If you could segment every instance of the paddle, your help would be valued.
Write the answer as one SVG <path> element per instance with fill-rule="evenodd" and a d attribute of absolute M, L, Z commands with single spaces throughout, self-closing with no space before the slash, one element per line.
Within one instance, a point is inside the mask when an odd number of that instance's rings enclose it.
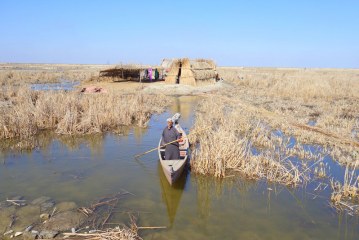
<path fill-rule="evenodd" d="M 143 153 L 142 153 L 135 155 L 135 158 L 137 158 L 146 154 L 154 151 L 158 149 L 159 148 L 161 148 L 173 143 L 176 142 L 180 141 L 183 138 L 180 138 L 160 146 L 161 147 L 157 147 L 149 150 Z M 210 128 L 211 126 L 208 127 L 194 132 L 193 132 L 187 135 L 187 137 L 192 134 L 201 132 Z"/>

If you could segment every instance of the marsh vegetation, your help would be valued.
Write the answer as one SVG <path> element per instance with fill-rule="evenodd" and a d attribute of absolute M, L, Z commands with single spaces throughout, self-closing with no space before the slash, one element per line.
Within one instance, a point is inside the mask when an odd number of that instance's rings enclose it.
<path fill-rule="evenodd" d="M 99 69 L 103 69 L 107 65 L 102 65 L 60 64 L 26 64 L 2 63 L 0 66 L 0 86 L 11 85 L 15 85 L 17 86 L 25 84 L 34 83 L 48 83 L 59 82 L 60 80 L 83 81 L 98 77 Z"/>
<path fill-rule="evenodd" d="M 101 66 L 77 67 L 73 70 L 51 66 L 43 70 L 23 66 L 0 71 L 2 75 L 0 96 L 0 150 L 4 166 L 1 170 L 3 195 L 11 197 L 14 191 L 34 199 L 39 192 L 68 201 L 80 200 L 82 206 L 91 199 L 116 191 L 120 182 L 131 190 L 136 189 L 138 197 L 133 201 L 123 202 L 121 206 L 125 211 L 148 207 L 143 211 L 158 209 L 160 213 L 143 214 L 139 216 L 140 226 L 166 225 L 159 189 L 157 175 L 151 171 L 158 168 L 153 155 L 145 156 L 139 167 L 131 161 L 133 155 L 151 148 L 153 142 L 157 142 L 165 120 L 171 114 L 181 112 L 189 133 L 199 131 L 199 134 L 191 134 L 192 150 L 190 187 L 185 198 L 185 207 L 177 211 L 179 221 L 167 232 L 154 232 L 153 236 L 165 238 L 189 233 L 200 238 L 211 235 L 218 237 L 224 233 L 245 238 L 263 236 L 284 237 L 283 224 L 290 229 L 301 229 L 295 236 L 328 236 L 326 232 L 334 233 L 337 220 L 330 211 L 323 209 L 324 201 L 329 200 L 341 217 L 341 211 L 353 215 L 359 213 L 358 156 L 359 108 L 358 70 L 327 70 L 219 68 L 219 74 L 226 80 L 220 85 L 199 92 L 195 101 L 190 97 L 167 97 L 159 93 L 162 86 L 154 84 L 151 89 L 141 86 L 126 90 L 107 88 L 107 93 L 85 94 L 78 91 L 34 91 L 29 88 L 29 84 L 61 81 L 65 78 L 71 81 L 85 81 L 96 82 L 96 73 Z M 102 238 L 140 238 L 130 227 L 106 230 L 82 237 L 97 239 Z M 332 222 L 324 231 L 311 231 L 323 226 L 312 222 L 311 217 L 323 222 Z M 332 161 L 340 163 L 342 172 L 334 173 Z M 110 222 L 128 222 L 128 214 L 125 219 L 112 216 Z M 282 212 L 284 204 L 294 212 L 288 216 Z M 357 225 L 352 223 L 353 231 L 349 239 L 357 237 Z M 238 222 L 249 231 L 237 232 Z M 252 225 L 266 229 L 266 233 L 259 233 Z M 152 114 L 162 112 L 171 104 L 167 112 L 151 118 Z M 197 94 L 182 87 L 182 94 Z M 301 222 L 305 221 L 304 226 L 288 220 Z M 230 194 L 236 188 L 240 194 Z M 301 198 L 300 208 L 295 204 Z M 305 209 L 313 213 L 309 217 Z M 219 218 L 227 224 L 218 223 Z M 21 150 L 19 155 L 11 154 Z M 271 218 L 277 214 L 276 221 Z M 318 206 L 323 207 L 316 213 Z M 179 93 L 174 89 L 174 95 Z"/>
<path fill-rule="evenodd" d="M 136 125 L 144 127 L 152 114 L 163 110 L 168 102 L 165 96 L 145 95 L 138 93 L 123 94 L 114 92 L 110 92 L 106 94 L 89 95 L 76 92 L 47 92 L 33 91 L 25 87 L 2 92 L 1 96 L 1 100 L 8 103 L 0 107 L 0 123 L 2 127 L 0 131 L 0 138 L 4 139 L 17 137 L 22 138 L 27 138 L 38 133 L 39 131 L 51 129 L 60 134 L 80 134 L 99 133 L 112 130 L 117 131 L 121 126 Z"/>
<path fill-rule="evenodd" d="M 0 139 L 6 139 L 17 138 L 21 140 L 27 139 L 35 135 L 44 130 L 52 130 L 59 134 L 82 134 L 101 133 L 109 131 L 120 131 L 121 127 L 133 125 L 145 127 L 151 115 L 163 111 L 165 106 L 169 104 L 170 100 L 163 95 L 143 94 L 139 91 L 135 90 L 126 92 L 109 90 L 106 94 L 84 94 L 79 91 L 34 91 L 30 89 L 29 83 L 33 83 L 53 81 L 59 81 L 61 76 L 66 76 L 73 80 L 87 79 L 92 73 L 83 69 L 73 72 L 71 70 L 59 71 L 56 67 L 54 71 L 47 71 L 45 75 L 39 72 L 25 73 L 21 70 L 3 71 L 1 81 L 2 90 L 0 93 Z"/>
<path fill-rule="evenodd" d="M 219 177 L 228 177 L 237 172 L 251 179 L 262 179 L 294 186 L 300 185 L 304 186 L 315 177 L 330 178 L 330 170 L 325 168 L 324 158 L 328 156 L 343 165 L 347 169 L 344 179 L 331 179 L 332 185 L 334 191 L 332 199 L 335 204 L 339 203 L 340 196 L 358 203 L 358 182 L 355 170 L 358 166 L 359 150 L 358 134 L 359 120 L 359 70 L 321 70 L 221 68 L 220 72 L 222 77 L 232 82 L 233 88 L 205 96 L 198 108 L 196 115 L 196 122 L 193 130 L 197 131 L 205 126 L 211 126 L 209 130 L 192 136 L 192 141 L 196 143 L 193 149 L 193 156 L 191 165 L 194 172 L 213 175 Z"/>

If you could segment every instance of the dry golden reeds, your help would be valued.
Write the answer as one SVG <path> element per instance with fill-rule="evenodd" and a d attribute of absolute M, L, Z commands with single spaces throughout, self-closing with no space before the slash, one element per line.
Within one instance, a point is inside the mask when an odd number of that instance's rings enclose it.
<path fill-rule="evenodd" d="M 13 85 L 21 85 L 29 83 L 49 83 L 58 82 L 62 80 L 71 81 L 82 81 L 90 79 L 97 79 L 100 69 L 107 67 L 104 65 L 83 65 L 61 64 L 0 64 L 0 86 Z"/>
<path fill-rule="evenodd" d="M 344 164 L 353 164 L 359 154 L 357 134 L 357 127 L 359 123 L 359 71 L 355 69 L 287 69 L 265 68 L 218 68 L 219 72 L 224 79 L 229 80 L 233 83 L 233 89 L 224 94 L 236 101 L 246 110 L 257 114 L 260 118 L 264 118 L 272 128 L 280 129 L 284 134 L 295 137 L 297 141 L 303 144 L 311 144 L 320 145 L 325 153 L 329 154 L 336 160 Z"/>
<path fill-rule="evenodd" d="M 143 239 L 137 234 L 139 233 L 135 232 L 131 229 L 127 228 L 122 228 L 118 227 L 116 228 L 108 229 L 104 231 L 97 231 L 93 233 L 67 233 L 63 234 L 68 238 L 66 239 L 80 239 L 99 240 L 138 240 Z"/>
<path fill-rule="evenodd" d="M 246 116 L 241 109 L 223 100 L 213 96 L 202 102 L 199 108 L 199 112 L 196 116 L 196 122 L 194 130 L 199 129 L 204 126 L 212 126 L 211 130 L 192 135 L 191 142 L 196 143 L 193 148 L 191 166 L 194 172 L 213 175 L 217 177 L 225 177 L 230 172 L 237 172 L 251 179 L 266 179 L 270 181 L 282 183 L 286 185 L 296 185 L 307 181 L 307 175 L 300 173 L 300 166 L 294 165 L 287 156 L 282 156 L 282 154 L 275 149 L 275 143 L 269 137 L 268 133 L 263 125 L 254 119 L 252 115 Z M 258 147 L 266 147 L 258 151 L 254 150 Z"/>
<path fill-rule="evenodd" d="M 194 172 L 222 177 L 238 172 L 248 178 L 253 179 L 261 179 L 291 185 L 304 183 L 311 178 L 325 178 L 330 175 L 330 169 L 323 161 L 323 157 L 329 155 L 335 160 L 347 167 L 343 182 L 333 179 L 331 183 L 333 191 L 331 199 L 335 206 L 341 209 L 349 209 L 351 213 L 355 214 L 359 213 L 359 190 L 358 177 L 354 174 L 359 156 L 358 128 L 359 124 L 359 71 L 354 69 L 341 70 L 323 69 L 274 69 L 242 68 L 219 68 L 219 74 L 226 80 L 230 80 L 232 88 L 225 91 L 220 91 L 208 97 L 199 105 L 194 129 L 198 129 L 201 125 L 212 126 L 211 130 L 204 134 L 193 136 L 194 145 L 192 167 Z M 311 160 L 315 163 L 308 167 L 306 160 Z"/>
<path fill-rule="evenodd" d="M 160 95 L 146 95 L 139 93 L 135 93 L 123 94 L 115 92 L 110 92 L 106 94 L 82 94 L 75 92 L 44 92 L 32 91 L 25 87 L 16 90 L 12 90 L 7 93 L 3 94 L 2 98 L 10 102 L 9 106 L 0 107 L 0 139 L 19 137 L 23 139 L 36 134 L 41 130 L 48 129 L 52 129 L 61 134 L 78 134 L 99 133 L 107 131 L 119 129 L 123 126 L 134 125 L 145 127 L 152 113 L 161 112 L 168 103 L 168 99 L 164 96 Z"/>
<path fill-rule="evenodd" d="M 359 87 L 359 69 L 312 69 L 278 68 L 254 68 L 222 67 L 223 68 L 216 68 L 220 75 L 226 80 L 244 87 L 249 90 L 251 89 L 256 90 L 262 95 L 263 92 L 265 96 L 288 98 L 301 98 L 307 100 L 317 98 L 325 98 L 329 100 L 338 98 L 359 97 L 358 89 Z"/>
<path fill-rule="evenodd" d="M 331 197 L 332 202 L 337 205 L 342 203 L 340 202 L 343 201 L 348 201 L 348 200 L 355 203 L 359 203 L 359 177 L 356 173 L 356 167 L 357 167 L 359 163 L 359 159 L 358 158 L 355 162 L 353 169 L 350 169 L 349 165 L 347 165 L 345 171 L 343 181 L 342 183 L 339 181 L 332 179 L 331 180 L 331 186 L 333 190 Z"/>
<path fill-rule="evenodd" d="M 14 85 L 15 84 L 19 84 L 17 85 L 28 83 L 48 83 L 59 82 L 60 80 L 75 81 L 81 81 L 93 78 L 97 76 L 99 72 L 75 71 L 54 72 L 40 71 L 26 71 L 13 70 L 9 71 L 0 71 L 0 85 L 4 86 L 10 84 Z"/>

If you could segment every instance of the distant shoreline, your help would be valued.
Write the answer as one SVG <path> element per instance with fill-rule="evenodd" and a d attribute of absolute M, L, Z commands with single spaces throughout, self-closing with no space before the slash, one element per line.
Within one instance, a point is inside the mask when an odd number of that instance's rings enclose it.
<path fill-rule="evenodd" d="M 359 68 L 346 68 L 324 67 L 278 67 L 272 66 L 274 67 L 268 66 L 217 66 L 217 68 L 226 69 L 269 69 L 274 70 L 272 69 L 283 70 L 309 70 L 307 69 L 316 70 L 359 70 Z M 120 65 L 120 63 L 116 64 L 99 64 L 77 63 L 73 63 L 75 64 L 69 63 L 23 63 L 17 62 L 13 63 L 9 62 L 0 62 L 0 69 L 1 71 L 1 66 L 7 65 L 8 66 L 14 65 L 18 66 L 22 66 L 26 65 L 31 66 L 39 66 L 43 65 L 50 66 L 91 66 L 104 67 L 108 67 L 118 65 Z"/>

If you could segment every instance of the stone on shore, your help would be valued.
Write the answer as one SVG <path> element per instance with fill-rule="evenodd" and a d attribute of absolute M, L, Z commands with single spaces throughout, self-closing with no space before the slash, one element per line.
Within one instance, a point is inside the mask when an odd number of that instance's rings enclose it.
<path fill-rule="evenodd" d="M 55 205 L 56 209 L 58 212 L 62 212 L 72 210 L 77 208 L 77 204 L 73 202 L 62 202 Z"/>
<path fill-rule="evenodd" d="M 32 205 L 36 205 L 40 206 L 41 211 L 43 212 L 49 210 L 54 207 L 55 203 L 55 202 L 52 198 L 45 196 L 43 196 L 36 199 L 31 202 Z"/>
<path fill-rule="evenodd" d="M 43 224 L 42 228 L 46 230 L 61 231 L 71 230 L 73 228 L 77 228 L 79 227 L 85 222 L 86 218 L 84 215 L 78 212 L 74 211 L 65 211 L 67 212 L 62 212 L 57 214 L 49 219 L 48 221 Z"/>
<path fill-rule="evenodd" d="M 50 214 L 46 213 L 44 213 L 40 215 L 40 219 L 43 221 L 48 220 L 50 218 Z"/>
<path fill-rule="evenodd" d="M 46 230 L 44 230 L 40 232 L 38 236 L 41 239 L 51 239 L 56 237 L 59 233 L 58 231 Z"/>
<path fill-rule="evenodd" d="M 5 208 L 0 210 L 0 232 L 2 233 L 6 231 L 7 231 L 8 226 L 11 221 L 12 217 L 11 216 L 15 214 L 16 209 L 15 206 L 11 206 L 7 208 Z"/>
<path fill-rule="evenodd" d="M 24 232 L 22 238 L 23 236 L 23 240 L 32 240 L 36 239 L 37 235 L 36 233 L 28 232 Z"/>
<path fill-rule="evenodd" d="M 40 197 L 35 199 L 30 203 L 34 205 L 39 205 L 46 202 L 51 200 L 51 199 L 50 197 L 42 196 Z"/>
<path fill-rule="evenodd" d="M 23 231 L 31 225 L 39 220 L 39 208 L 38 206 L 28 205 L 26 206 L 21 208 L 20 207 L 16 213 L 17 218 L 14 224 L 13 228 L 18 231 Z"/>

